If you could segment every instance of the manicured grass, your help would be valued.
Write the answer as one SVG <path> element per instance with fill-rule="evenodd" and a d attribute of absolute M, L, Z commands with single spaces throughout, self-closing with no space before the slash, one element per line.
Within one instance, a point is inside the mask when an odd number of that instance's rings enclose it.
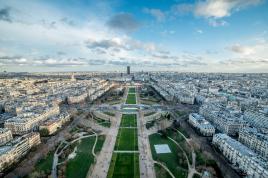
<path fill-rule="evenodd" d="M 107 178 L 138 178 L 140 177 L 139 168 L 139 154 L 137 153 L 113 153 L 112 159 L 110 165 Z"/>
<path fill-rule="evenodd" d="M 156 178 L 172 178 L 168 172 L 163 168 L 159 165 L 158 164 L 154 164 L 154 166 L 156 174 Z"/>
<path fill-rule="evenodd" d="M 110 128 L 111 124 L 111 122 L 107 121 L 99 123 L 101 125 L 105 127 Z"/>
<path fill-rule="evenodd" d="M 135 91 L 136 93 L 135 88 L 129 88 L 129 93 L 135 93 Z"/>
<path fill-rule="evenodd" d="M 137 122 L 136 115 L 134 114 L 123 114 L 120 126 L 123 127 L 135 127 L 137 126 Z"/>
<path fill-rule="evenodd" d="M 192 163 L 192 155 L 191 148 L 187 143 L 186 141 L 181 134 L 180 134 L 176 131 L 169 129 L 167 129 L 167 135 L 178 142 L 179 144 L 186 153 L 190 163 Z M 186 132 L 182 129 L 179 130 L 185 135 L 183 132 Z"/>
<path fill-rule="evenodd" d="M 104 112 L 104 114 L 111 116 L 115 116 L 115 113 L 109 112 Z"/>
<path fill-rule="evenodd" d="M 37 163 L 35 167 L 35 171 L 40 172 L 45 172 L 45 174 L 50 174 L 51 172 L 53 161 L 53 152 L 49 152 L 47 156 L 43 159 L 42 159 Z"/>
<path fill-rule="evenodd" d="M 180 127 L 175 129 L 179 130 L 186 138 L 190 138 L 189 134 L 182 128 Z"/>
<path fill-rule="evenodd" d="M 126 104 L 136 104 L 136 94 L 131 94 L 129 93 L 127 97 Z"/>
<path fill-rule="evenodd" d="M 115 148 L 115 150 L 138 150 L 138 144 L 137 129 L 135 128 L 120 128 L 118 133 Z"/>
<path fill-rule="evenodd" d="M 81 141 L 78 145 L 76 154 L 77 154 L 74 159 L 72 159 L 67 162 L 66 171 L 66 178 L 75 178 L 79 177 L 83 178 L 86 177 L 88 170 L 91 164 L 94 163 L 94 157 L 91 152 L 93 146 L 95 141 L 95 137 L 88 137 L 90 138 L 85 138 L 81 140 Z M 101 150 L 105 137 L 103 136 L 99 136 L 98 139 L 95 149 L 95 152 L 97 152 Z"/>
<path fill-rule="evenodd" d="M 94 121 L 95 119 L 96 121 L 99 125 L 101 125 L 105 127 L 110 127 L 111 123 L 110 121 L 106 120 L 96 117 L 94 117 Z"/>
<path fill-rule="evenodd" d="M 181 151 L 177 146 L 177 145 L 170 140 L 158 134 L 153 134 L 149 136 L 149 138 L 151 149 L 152 155 L 154 160 L 164 163 L 166 165 L 176 178 L 183 178 L 187 177 L 187 169 L 188 169 L 186 160 Z M 171 151 L 171 153 L 157 154 L 154 147 L 155 144 L 168 144 Z"/>

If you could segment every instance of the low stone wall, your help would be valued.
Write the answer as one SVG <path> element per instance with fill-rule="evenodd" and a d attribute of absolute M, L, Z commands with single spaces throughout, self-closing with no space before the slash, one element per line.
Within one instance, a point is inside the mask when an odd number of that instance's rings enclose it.
<path fill-rule="evenodd" d="M 157 113 L 144 117 L 145 120 L 148 121 L 160 119 L 160 118 L 163 113 L 161 112 L 157 112 Z"/>
<path fill-rule="evenodd" d="M 94 111 L 93 114 L 94 115 L 99 118 L 106 120 L 111 120 L 113 117 L 105 114 L 99 111 Z"/>

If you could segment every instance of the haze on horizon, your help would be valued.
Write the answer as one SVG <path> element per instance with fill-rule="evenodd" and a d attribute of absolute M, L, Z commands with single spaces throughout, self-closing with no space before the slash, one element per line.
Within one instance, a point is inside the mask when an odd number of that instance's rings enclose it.
<path fill-rule="evenodd" d="M 198 1 L 188 0 L 139 0 L 135 1 L 115 0 L 101 0 L 67 1 L 63 0 L 53 1 L 30 0 L 26 1 L 12 0 L 0 0 L 0 71 L 17 72 L 77 71 L 109 71 L 122 70 L 129 64 L 133 70 L 196 72 L 268 72 L 268 0 L 202 0 Z"/>

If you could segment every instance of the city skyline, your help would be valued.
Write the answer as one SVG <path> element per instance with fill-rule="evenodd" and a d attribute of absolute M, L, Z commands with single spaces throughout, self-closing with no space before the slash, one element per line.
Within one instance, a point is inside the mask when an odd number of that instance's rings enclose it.
<path fill-rule="evenodd" d="M 127 2 L 122 0 L 102 1 L 8 1 L 0 0 L 0 71 L 18 72 L 93 71 L 125 71 L 127 65 L 134 71 L 167 71 L 190 72 L 236 72 L 240 73 L 255 72 L 267 72 L 268 66 L 268 0 L 235 0 L 231 1 L 225 0 L 214 1 L 210 0 L 199 1 L 169 0 Z"/>

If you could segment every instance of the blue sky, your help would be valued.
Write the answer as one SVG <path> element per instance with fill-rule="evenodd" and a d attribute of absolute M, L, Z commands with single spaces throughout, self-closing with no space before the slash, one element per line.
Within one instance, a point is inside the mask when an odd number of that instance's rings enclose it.
<path fill-rule="evenodd" d="M 50 71 L 123 71 L 128 64 L 134 70 L 196 72 L 268 72 L 268 0 L 201 0 L 197 1 L 175 0 L 135 0 L 131 1 L 121 0 L 94 1 L 90 0 L 85 1 L 67 0 L 49 0 L 45 1 L 37 0 L 20 1 L 8 0 L 10 1 L 0 0 L 0 70 L 37 72 Z"/>

